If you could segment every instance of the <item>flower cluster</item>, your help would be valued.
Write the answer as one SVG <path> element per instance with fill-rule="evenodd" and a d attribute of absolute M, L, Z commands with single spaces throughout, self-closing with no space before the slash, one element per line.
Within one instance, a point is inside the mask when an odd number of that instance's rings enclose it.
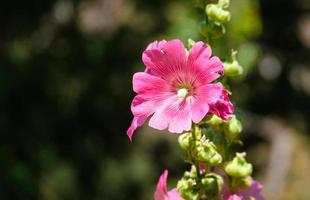
<path fill-rule="evenodd" d="M 233 194 L 229 194 L 228 191 L 228 187 L 229 186 L 225 185 L 220 192 L 222 200 L 252 200 L 250 199 L 259 200 L 264 200 L 264 198 L 260 193 L 262 189 L 263 186 L 259 182 L 252 179 L 252 177 L 249 177 L 249 187 L 242 189 L 238 190 Z M 169 191 L 167 191 L 167 184 L 168 170 L 165 170 L 161 176 L 160 177 L 157 184 L 156 190 L 154 194 L 154 200 L 184 200 L 180 195 L 178 189 L 174 188 Z"/>
<path fill-rule="evenodd" d="M 218 57 L 212 55 L 210 46 L 201 41 L 195 42 L 189 39 L 190 49 L 186 49 L 180 39 L 168 40 L 156 41 L 148 45 L 143 53 L 142 58 L 145 68 L 144 72 L 135 73 L 133 77 L 133 89 L 136 94 L 131 105 L 131 110 L 134 116 L 126 133 L 131 141 L 136 129 L 141 126 L 149 119 L 149 126 L 159 130 L 168 129 L 169 132 L 180 134 L 178 141 L 181 148 L 185 151 L 187 156 L 186 161 L 192 165 L 191 170 L 185 172 L 175 188 L 168 191 L 167 185 L 168 169 L 160 176 L 154 195 L 154 200 L 264 200 L 260 193 L 263 186 L 252 178 L 253 165 L 247 162 L 245 152 L 233 153 L 232 145 L 240 143 L 239 137 L 242 130 L 242 124 L 234 114 L 235 107 L 230 100 L 227 82 L 228 78 L 241 75 L 243 70 L 236 57 L 236 51 L 232 51 L 230 58 L 223 63 Z M 205 14 L 207 19 L 201 26 L 201 33 L 209 40 L 222 36 L 225 32 L 225 24 L 231 19 L 230 11 L 226 10 L 229 6 L 229 0 L 220 0 L 215 4 L 208 4 L 204 1 L 197 1 Z"/>

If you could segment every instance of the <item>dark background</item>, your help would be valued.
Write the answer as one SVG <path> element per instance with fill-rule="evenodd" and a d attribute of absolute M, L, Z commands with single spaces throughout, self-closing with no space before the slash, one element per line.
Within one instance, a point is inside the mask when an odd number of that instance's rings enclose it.
<path fill-rule="evenodd" d="M 0 167 L 0 200 L 34 199 L 51 200 L 105 199 L 110 200 L 151 199 L 158 177 L 165 168 L 170 170 L 171 189 L 183 171 L 189 167 L 182 162 L 183 155 L 177 144 L 176 135 L 170 134 L 162 134 L 146 126 L 138 130 L 131 143 L 125 134 L 131 120 L 130 104 L 134 94 L 131 88 L 131 78 L 134 72 L 145 70 L 140 56 L 147 44 L 155 40 L 179 38 L 186 42 L 189 37 L 195 40 L 201 39 L 198 30 L 200 16 L 192 1 L 162 0 L 136 0 L 50 1 L 31 0 L 33 1 L 2 1 L 0 8 Z M 261 118 L 268 116 L 279 117 L 285 126 L 290 126 L 294 133 L 293 138 L 304 142 L 309 140 L 310 54 L 310 3 L 306 0 L 233 0 L 231 10 L 233 18 L 227 26 L 227 35 L 215 43 L 214 53 L 225 60 L 231 48 L 239 49 L 239 60 L 246 70 L 243 76 L 231 81 L 233 94 L 232 98 L 237 106 L 237 112 L 247 121 L 246 112 Z M 252 155 L 262 154 L 265 159 L 271 153 L 260 149 L 270 149 L 272 143 L 262 136 L 245 136 L 252 130 L 244 129 L 244 139 L 249 142 L 246 148 L 250 151 L 250 160 L 254 162 L 257 170 L 255 174 L 261 181 L 268 180 L 264 172 L 268 162 Z M 302 182 L 288 178 L 290 190 L 283 189 L 283 199 L 310 199 L 309 191 L 300 190 Z M 301 143 L 292 155 L 302 156 L 303 166 L 309 166 L 308 143 Z M 306 167 L 299 169 L 291 162 L 291 169 L 303 174 Z M 300 194 L 299 198 L 290 198 L 294 193 Z"/>

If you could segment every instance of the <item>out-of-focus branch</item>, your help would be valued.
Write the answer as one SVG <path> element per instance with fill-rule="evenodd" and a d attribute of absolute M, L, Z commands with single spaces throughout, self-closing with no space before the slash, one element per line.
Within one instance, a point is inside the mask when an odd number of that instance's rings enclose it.
<path fill-rule="evenodd" d="M 261 118 L 257 116 L 250 114 L 250 119 L 246 125 L 246 129 L 253 130 L 265 139 L 270 142 L 271 146 L 270 156 L 267 167 L 265 173 L 264 192 L 268 198 L 274 200 L 279 199 L 284 190 L 285 186 L 285 180 L 289 172 L 291 165 L 292 158 L 294 150 L 296 143 L 294 135 L 296 134 L 294 130 L 289 127 L 283 122 L 280 119 L 276 118 L 265 117 Z"/>

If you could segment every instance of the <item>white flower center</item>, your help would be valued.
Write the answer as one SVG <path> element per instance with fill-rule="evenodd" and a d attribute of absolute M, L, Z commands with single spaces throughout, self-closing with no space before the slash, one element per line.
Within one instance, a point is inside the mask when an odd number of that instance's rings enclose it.
<path fill-rule="evenodd" d="M 177 91 L 177 96 L 180 98 L 185 98 L 188 94 L 188 90 L 186 88 L 182 88 Z"/>

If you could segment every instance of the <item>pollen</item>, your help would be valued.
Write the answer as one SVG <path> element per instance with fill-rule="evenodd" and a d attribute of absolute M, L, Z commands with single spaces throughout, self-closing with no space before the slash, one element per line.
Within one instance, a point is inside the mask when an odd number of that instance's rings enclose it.
<path fill-rule="evenodd" d="M 180 98 L 185 98 L 188 94 L 188 90 L 186 88 L 182 88 L 177 91 L 177 96 Z"/>

